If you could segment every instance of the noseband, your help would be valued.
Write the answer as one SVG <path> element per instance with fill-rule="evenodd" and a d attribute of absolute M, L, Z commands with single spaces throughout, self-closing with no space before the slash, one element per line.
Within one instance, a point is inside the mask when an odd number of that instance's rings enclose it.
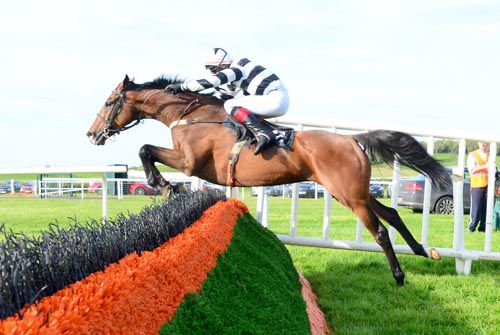
<path fill-rule="evenodd" d="M 104 122 L 106 126 L 103 131 L 103 136 L 108 139 L 112 136 L 121 132 L 129 129 L 139 124 L 142 120 L 142 112 L 136 109 L 133 105 L 129 104 L 133 110 L 133 112 L 136 112 L 137 117 L 132 124 L 115 129 L 112 129 L 112 124 L 116 118 L 121 112 L 125 103 L 125 93 L 123 90 L 119 93 L 115 91 L 113 92 L 119 95 L 118 99 L 115 102 L 110 104 L 106 103 L 107 106 L 113 105 L 113 108 L 108 118 L 104 118 L 100 113 L 97 114 Z"/>

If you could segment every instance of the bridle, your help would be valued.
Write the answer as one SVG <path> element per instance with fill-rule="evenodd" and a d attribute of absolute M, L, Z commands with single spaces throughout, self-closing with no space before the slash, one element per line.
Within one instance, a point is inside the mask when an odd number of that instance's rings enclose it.
<path fill-rule="evenodd" d="M 134 105 L 130 104 L 129 105 L 132 109 L 132 113 L 136 112 L 137 117 L 133 123 L 116 129 L 112 129 L 112 124 L 115 120 L 122 110 L 125 103 L 125 91 L 123 90 L 119 92 L 115 91 L 112 91 L 118 95 L 117 101 L 116 99 L 115 102 L 111 103 L 106 102 L 106 106 L 108 107 L 112 105 L 113 108 L 107 119 L 103 117 L 100 113 L 97 113 L 98 117 L 102 118 L 106 126 L 103 131 L 103 136 L 108 139 L 112 136 L 121 132 L 129 129 L 139 124 L 143 120 L 141 111 L 137 109 Z"/>

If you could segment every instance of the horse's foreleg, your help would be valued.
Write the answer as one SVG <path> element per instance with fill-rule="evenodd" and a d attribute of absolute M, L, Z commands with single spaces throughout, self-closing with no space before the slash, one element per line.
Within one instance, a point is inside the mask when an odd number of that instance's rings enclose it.
<path fill-rule="evenodd" d="M 373 210 L 376 214 L 395 228 L 411 248 L 415 254 L 420 255 L 425 257 L 429 257 L 435 260 L 439 260 L 440 256 L 434 248 L 431 248 L 429 254 L 426 251 L 423 246 L 419 243 L 415 239 L 404 223 L 396 210 L 390 207 L 385 206 L 377 200 L 371 196 L 371 206 Z"/>
<path fill-rule="evenodd" d="M 384 225 L 380 221 L 372 210 L 365 206 L 360 206 L 354 209 L 355 213 L 372 235 L 377 243 L 381 246 L 387 258 L 397 285 L 401 286 L 404 285 L 404 273 L 401 268 L 391 243 L 388 232 Z"/>
<path fill-rule="evenodd" d="M 180 170 L 182 166 L 180 155 L 177 151 L 171 149 L 159 147 L 151 145 L 145 145 L 140 149 L 139 153 L 149 185 L 153 187 L 159 186 L 163 188 L 169 186 L 169 182 L 165 180 L 155 165 L 155 162 L 159 162 L 176 169 Z"/>

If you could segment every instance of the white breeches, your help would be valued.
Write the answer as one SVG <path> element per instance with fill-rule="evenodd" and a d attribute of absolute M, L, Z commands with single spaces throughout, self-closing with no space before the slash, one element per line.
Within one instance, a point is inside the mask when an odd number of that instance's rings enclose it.
<path fill-rule="evenodd" d="M 271 91 L 267 95 L 259 96 L 253 95 L 237 97 L 227 100 L 224 104 L 225 109 L 228 114 L 232 111 L 233 107 L 243 107 L 247 109 L 251 112 L 261 116 L 264 118 L 278 117 L 283 115 L 287 112 L 289 104 L 288 92 L 286 88 L 283 87 L 278 90 Z"/>

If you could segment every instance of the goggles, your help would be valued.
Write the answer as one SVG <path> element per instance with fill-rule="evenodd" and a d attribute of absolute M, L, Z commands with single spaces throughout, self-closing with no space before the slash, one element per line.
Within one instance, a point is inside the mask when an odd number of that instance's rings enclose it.
<path fill-rule="evenodd" d="M 211 72 L 213 74 L 217 73 L 220 69 L 219 66 L 215 65 L 205 65 L 205 68 Z"/>

